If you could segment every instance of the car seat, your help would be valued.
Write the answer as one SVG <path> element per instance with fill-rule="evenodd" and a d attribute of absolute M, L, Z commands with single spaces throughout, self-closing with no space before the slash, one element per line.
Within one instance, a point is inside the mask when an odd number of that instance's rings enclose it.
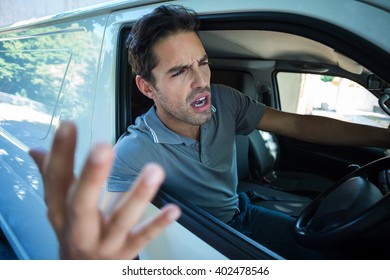
<path fill-rule="evenodd" d="M 298 193 L 303 192 L 316 194 L 322 192 L 333 184 L 334 181 L 326 177 L 312 173 L 302 172 L 291 172 L 278 170 L 278 166 L 279 148 L 277 138 L 272 133 L 256 130 L 249 135 L 249 145 L 253 167 L 252 168 L 252 172 L 257 172 L 257 178 L 263 178 L 263 180 L 270 183 L 275 188 L 281 190 Z"/>
<path fill-rule="evenodd" d="M 334 183 L 331 179 L 316 174 L 301 172 L 293 172 L 279 171 L 277 167 L 277 163 L 279 151 L 279 147 L 275 136 L 270 133 L 256 130 L 248 135 L 236 135 L 237 170 L 239 179 L 238 188 L 238 192 L 246 192 L 254 203 L 263 207 L 276 210 L 296 216 L 306 207 L 311 200 Z"/>

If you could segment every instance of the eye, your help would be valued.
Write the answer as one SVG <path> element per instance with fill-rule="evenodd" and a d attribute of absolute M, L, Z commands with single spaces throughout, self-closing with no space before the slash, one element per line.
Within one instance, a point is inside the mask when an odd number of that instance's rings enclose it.
<path fill-rule="evenodd" d="M 183 69 L 182 69 L 178 71 L 173 74 L 172 77 L 176 77 L 180 75 L 186 71 Z"/>
<path fill-rule="evenodd" d="M 189 70 L 189 67 L 187 66 L 182 67 L 178 68 L 175 72 L 174 70 L 173 73 L 171 77 L 177 77 L 185 73 Z"/>

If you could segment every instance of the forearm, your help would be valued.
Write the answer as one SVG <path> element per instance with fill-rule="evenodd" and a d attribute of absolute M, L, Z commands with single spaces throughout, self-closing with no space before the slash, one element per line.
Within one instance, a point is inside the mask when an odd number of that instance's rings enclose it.
<path fill-rule="evenodd" d="M 390 129 L 369 126 L 356 124 L 323 117 L 308 115 L 303 116 L 299 116 L 296 121 L 293 137 L 306 141 L 317 143 L 334 145 L 355 146 L 377 147 L 390 148 Z"/>
<path fill-rule="evenodd" d="M 390 148 L 390 129 L 380 128 L 364 125 L 360 125 L 319 116 L 309 115 L 301 115 L 284 112 L 267 107 L 258 125 L 258 129 L 267 131 L 304 141 L 323 144 L 349 146 L 376 147 Z"/>

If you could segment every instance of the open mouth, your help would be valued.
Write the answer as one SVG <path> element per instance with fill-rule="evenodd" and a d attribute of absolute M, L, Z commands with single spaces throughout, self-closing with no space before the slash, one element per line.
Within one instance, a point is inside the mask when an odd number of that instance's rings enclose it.
<path fill-rule="evenodd" d="M 191 104 L 192 108 L 193 108 L 198 112 L 203 112 L 208 109 L 209 105 L 209 95 L 205 94 L 201 94 L 203 95 L 198 96 L 198 98 L 194 100 Z"/>
<path fill-rule="evenodd" d="M 192 106 L 197 107 L 201 107 L 205 105 L 207 101 L 206 97 L 202 97 L 192 103 Z"/>

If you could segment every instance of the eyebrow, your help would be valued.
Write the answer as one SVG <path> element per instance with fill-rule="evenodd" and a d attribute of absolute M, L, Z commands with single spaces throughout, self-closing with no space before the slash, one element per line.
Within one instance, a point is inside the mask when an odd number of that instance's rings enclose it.
<path fill-rule="evenodd" d="M 178 72 L 191 67 L 192 64 L 188 64 L 190 65 L 178 65 L 171 68 L 166 72 L 169 74 L 170 74 Z M 199 60 L 197 60 L 199 64 L 200 63 L 201 63 L 208 60 L 208 56 L 207 54 L 203 54 L 205 55 Z"/>

